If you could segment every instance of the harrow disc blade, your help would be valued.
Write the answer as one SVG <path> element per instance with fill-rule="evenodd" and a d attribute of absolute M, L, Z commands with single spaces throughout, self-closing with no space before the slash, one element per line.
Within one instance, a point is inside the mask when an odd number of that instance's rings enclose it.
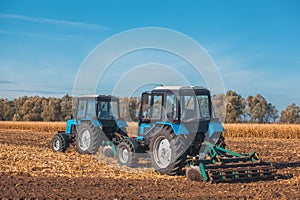
<path fill-rule="evenodd" d="M 198 181 L 198 182 L 203 180 L 203 177 L 201 172 L 199 168 L 199 166 L 189 166 L 191 167 L 187 167 L 186 170 L 186 176 L 189 180 L 194 181 Z"/>
<path fill-rule="evenodd" d="M 274 167 L 270 165 L 261 166 L 255 166 L 251 165 L 249 166 L 231 168 L 209 169 L 207 171 L 209 177 L 212 182 L 248 182 L 262 180 L 267 180 L 272 179 L 274 178 L 274 174 L 276 171 Z"/>

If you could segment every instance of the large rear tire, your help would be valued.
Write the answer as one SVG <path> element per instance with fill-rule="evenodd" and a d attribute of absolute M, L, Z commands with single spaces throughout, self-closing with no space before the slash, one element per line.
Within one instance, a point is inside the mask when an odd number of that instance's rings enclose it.
<path fill-rule="evenodd" d="M 81 123 L 77 129 L 76 144 L 77 151 L 82 154 L 96 154 L 98 151 L 100 144 L 101 138 L 100 140 L 101 129 L 97 127 L 94 127 L 90 121 L 85 121 Z"/>
<path fill-rule="evenodd" d="M 182 174 L 183 172 L 182 168 L 184 167 L 186 159 L 186 154 L 187 148 L 184 139 L 182 135 L 176 135 L 167 127 L 165 127 L 158 132 L 158 133 L 153 135 L 150 144 L 150 157 L 152 165 L 154 169 L 162 174 L 175 175 Z"/>

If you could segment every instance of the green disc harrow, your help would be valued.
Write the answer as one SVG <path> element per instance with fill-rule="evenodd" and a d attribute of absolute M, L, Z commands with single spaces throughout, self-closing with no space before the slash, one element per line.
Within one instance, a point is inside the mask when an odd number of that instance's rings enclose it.
<path fill-rule="evenodd" d="M 240 154 L 223 148 L 208 142 L 204 142 L 205 147 L 204 151 L 208 158 L 201 159 L 198 157 L 187 160 L 186 175 L 189 180 L 196 181 L 200 181 L 223 182 L 249 182 L 253 181 L 262 180 L 273 179 L 276 171 L 270 162 L 264 162 L 260 160 L 258 155 L 254 151 L 248 155 L 244 153 Z"/>

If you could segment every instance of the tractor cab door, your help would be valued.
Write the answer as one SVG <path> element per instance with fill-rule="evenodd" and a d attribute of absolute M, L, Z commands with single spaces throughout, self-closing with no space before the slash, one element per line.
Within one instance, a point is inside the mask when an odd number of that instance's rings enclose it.
<path fill-rule="evenodd" d="M 152 94 L 151 105 L 150 113 L 150 117 L 152 121 L 160 121 L 162 120 L 163 112 L 163 95 L 161 94 Z"/>
<path fill-rule="evenodd" d="M 118 102 L 110 101 L 99 101 L 98 104 L 98 119 L 103 120 L 115 120 L 119 119 L 118 104 Z"/>
<path fill-rule="evenodd" d="M 156 124 L 165 122 L 178 123 L 178 112 L 177 114 L 178 106 L 178 101 L 176 95 L 172 93 L 164 92 L 153 92 L 151 93 L 143 93 L 142 95 L 142 99 L 139 118 L 139 122 L 138 124 L 139 126 L 138 137 L 141 136 L 141 138 L 147 137 L 148 132 L 149 133 L 157 127 Z"/>
<path fill-rule="evenodd" d="M 142 123 L 150 123 L 151 121 L 150 113 L 151 109 L 150 102 L 151 104 L 151 94 L 150 94 L 146 92 L 142 94 L 141 103 L 139 118 L 139 126 Z"/>
<path fill-rule="evenodd" d="M 147 93 L 143 93 L 142 98 L 141 106 L 140 115 L 139 119 L 140 123 L 152 123 L 157 121 L 161 121 L 168 122 L 178 121 L 178 112 L 177 114 L 178 106 L 178 101 L 176 96 L 172 93 L 153 93 L 151 94 Z"/>
<path fill-rule="evenodd" d="M 119 118 L 119 103 L 118 101 L 114 101 L 111 99 L 100 99 L 98 100 L 97 115 L 98 119 L 101 123 L 103 125 L 102 129 L 106 136 L 107 136 L 111 141 L 114 136 L 114 134 L 117 130 L 117 121 Z"/>
<path fill-rule="evenodd" d="M 176 95 L 172 93 L 168 93 L 165 98 L 163 118 L 163 122 L 164 121 L 175 123 L 178 123 L 179 121 L 179 114 L 177 113 L 178 109 L 178 101 Z"/>
<path fill-rule="evenodd" d="M 89 99 L 83 98 L 78 100 L 78 108 L 76 114 L 77 114 L 76 117 L 77 121 L 79 118 L 79 120 L 84 118 L 85 119 L 91 119 L 95 117 L 96 115 L 95 99 Z"/>
<path fill-rule="evenodd" d="M 163 94 L 155 94 L 143 93 L 142 95 L 142 99 L 139 118 L 140 119 L 140 123 L 148 123 L 156 121 L 160 121 L 162 120 L 163 108 Z"/>
<path fill-rule="evenodd" d="M 155 127 L 154 125 L 156 121 L 161 121 L 162 111 L 163 94 L 151 94 L 146 92 L 142 94 L 142 100 L 140 110 L 138 126 L 138 139 L 143 140 L 150 131 Z"/>

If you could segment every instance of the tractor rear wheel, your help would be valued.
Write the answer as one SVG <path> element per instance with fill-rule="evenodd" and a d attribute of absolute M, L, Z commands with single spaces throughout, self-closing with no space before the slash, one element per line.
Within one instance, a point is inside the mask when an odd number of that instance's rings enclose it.
<path fill-rule="evenodd" d="M 57 134 L 53 136 L 51 146 L 52 146 L 52 150 L 55 151 L 65 152 L 69 145 L 68 139 L 65 133 L 62 133 L 61 132 L 57 133 Z"/>
<path fill-rule="evenodd" d="M 101 132 L 100 128 L 96 127 L 94 127 L 90 121 L 85 121 L 81 123 L 77 129 L 76 143 L 77 151 L 82 154 L 96 154 L 98 151 L 100 144 L 100 136 Z"/>
<path fill-rule="evenodd" d="M 158 132 L 158 133 L 153 135 L 150 144 L 150 158 L 153 166 L 155 170 L 163 174 L 174 175 L 181 174 L 183 173 L 182 168 L 184 167 L 186 159 L 186 153 L 187 149 L 183 135 L 176 135 L 169 130 L 168 127 L 165 127 Z"/>
<path fill-rule="evenodd" d="M 124 165 L 130 167 L 135 167 L 138 161 L 136 157 L 135 156 L 135 151 L 134 146 L 130 140 L 129 139 L 125 139 L 118 145 L 117 150 L 117 156 L 118 162 L 120 165 Z"/>

